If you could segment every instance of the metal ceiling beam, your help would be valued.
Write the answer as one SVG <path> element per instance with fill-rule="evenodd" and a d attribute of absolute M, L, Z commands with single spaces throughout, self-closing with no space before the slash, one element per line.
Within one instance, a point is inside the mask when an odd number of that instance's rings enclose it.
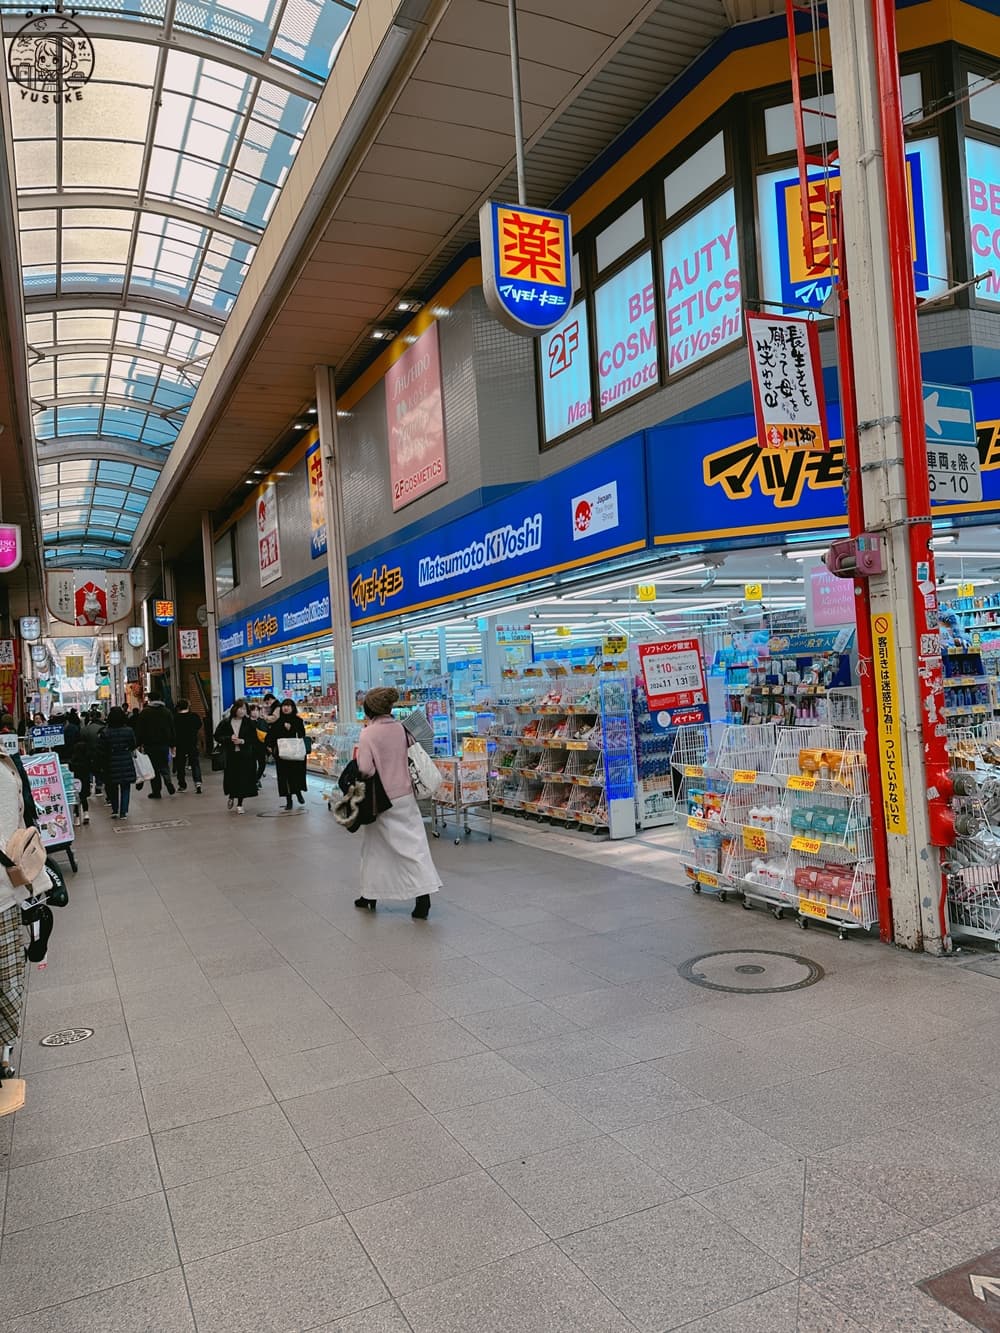
<path fill-rule="evenodd" d="M 315 103 L 322 92 L 323 83 L 293 71 L 291 67 L 263 58 L 229 43 L 175 28 L 166 40 L 162 28 L 130 19 L 101 18 L 80 15 L 80 21 L 91 39 L 105 38 L 148 45 L 163 45 L 168 39 L 170 48 L 234 68 Z"/>
<path fill-rule="evenodd" d="M 33 366 L 56 357 L 78 356 L 122 356 L 155 362 L 183 373 L 199 358 L 177 359 L 134 344 L 115 341 L 109 342 L 32 344 L 32 350 L 40 355 L 32 362 Z"/>
<path fill-rule="evenodd" d="M 121 294 L 116 295 L 108 292 L 93 292 L 59 298 L 53 294 L 24 298 L 24 308 L 27 314 L 40 313 L 62 313 L 68 310 L 104 309 L 165 318 L 218 335 L 224 327 L 224 320 L 208 316 L 171 302 L 131 296 L 123 300 Z"/>
<path fill-rule="evenodd" d="M 242 224 L 224 216 L 177 202 L 154 199 L 140 199 L 139 194 L 128 192 L 106 192 L 96 191 L 65 193 L 58 190 L 44 193 L 20 194 L 17 199 L 20 212 L 80 209 L 119 210 L 133 212 L 143 212 L 174 219 L 199 228 L 206 228 L 255 246 L 260 242 L 262 231 Z"/>
<path fill-rule="evenodd" d="M 160 470 L 166 460 L 164 447 L 156 448 L 107 436 L 73 435 L 51 440 L 39 440 L 37 447 L 38 466 L 69 461 L 114 461 Z"/>

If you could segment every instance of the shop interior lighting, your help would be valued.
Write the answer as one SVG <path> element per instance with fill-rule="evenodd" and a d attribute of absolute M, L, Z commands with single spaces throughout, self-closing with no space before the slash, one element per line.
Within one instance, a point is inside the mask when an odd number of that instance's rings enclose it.
<path fill-rule="evenodd" d="M 423 303 L 416 299 L 411 299 L 407 298 L 399 301 L 395 307 L 397 312 L 402 313 L 414 313 L 420 310 Z"/>
<path fill-rule="evenodd" d="M 391 340 L 395 335 L 394 331 L 386 328 L 376 328 L 371 331 L 371 337 L 376 340 Z"/>
<path fill-rule="evenodd" d="M 717 567 L 704 562 L 680 566 L 669 566 L 663 569 L 648 570 L 635 574 L 630 578 L 589 587 L 576 594 L 572 593 L 566 594 L 566 601 L 573 601 L 620 589 L 633 587 L 642 582 L 659 583 Z"/>
<path fill-rule="evenodd" d="M 338 419 L 349 419 L 352 417 L 352 413 L 346 410 L 338 409 L 336 415 Z"/>
<path fill-rule="evenodd" d="M 938 551 L 936 556 L 940 559 L 984 559 L 1000 561 L 1000 549 L 991 551 L 975 550 L 956 550 Z"/>
<path fill-rule="evenodd" d="M 821 559 L 826 553 L 829 548 L 828 546 L 802 549 L 789 549 L 782 552 L 785 557 L 792 560 L 803 561 L 814 559 Z"/>

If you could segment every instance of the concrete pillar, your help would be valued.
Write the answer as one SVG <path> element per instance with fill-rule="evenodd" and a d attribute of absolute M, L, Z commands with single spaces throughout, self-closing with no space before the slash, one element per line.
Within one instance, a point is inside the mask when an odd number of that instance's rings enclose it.
<path fill-rule="evenodd" d="M 872 621 L 887 615 L 894 630 L 892 662 L 898 682 L 902 759 L 901 774 L 906 832 L 888 832 L 889 874 L 896 942 L 906 948 L 941 952 L 946 945 L 940 923 L 941 877 L 937 850 L 931 845 L 926 790 L 919 668 L 922 652 L 914 604 L 914 578 L 906 488 L 900 373 L 895 343 L 897 322 L 894 302 L 872 0 L 839 0 L 829 7 L 829 26 L 839 142 L 846 258 L 850 284 L 863 493 L 867 527 L 881 533 L 887 551 L 886 574 L 870 578 Z"/>
<path fill-rule="evenodd" d="M 202 537 L 206 618 L 205 630 L 208 640 L 208 657 L 210 672 L 211 723 L 213 728 L 218 725 L 222 717 L 221 663 L 219 654 L 217 609 L 216 604 L 216 576 L 214 562 L 214 542 L 211 515 L 206 511 L 202 512 Z"/>
<path fill-rule="evenodd" d="M 318 365 L 315 369 L 316 403 L 323 471 L 324 503 L 326 522 L 327 562 L 330 590 L 332 635 L 338 696 L 338 721 L 353 722 L 355 718 L 355 689 L 344 516 L 342 475 L 337 441 L 336 394 L 333 368 Z"/>

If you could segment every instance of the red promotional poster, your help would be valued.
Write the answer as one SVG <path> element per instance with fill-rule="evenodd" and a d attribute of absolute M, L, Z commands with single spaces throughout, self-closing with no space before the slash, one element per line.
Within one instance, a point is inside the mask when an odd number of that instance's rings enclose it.
<path fill-rule="evenodd" d="M 707 703 L 707 693 L 698 638 L 687 638 L 638 645 L 638 650 L 644 686 L 646 691 L 649 710 L 653 712 L 696 707 Z"/>
<path fill-rule="evenodd" d="M 394 512 L 444 484 L 447 478 L 438 332 L 436 323 L 412 345 L 389 370 L 385 377 L 385 389 L 392 505 Z"/>

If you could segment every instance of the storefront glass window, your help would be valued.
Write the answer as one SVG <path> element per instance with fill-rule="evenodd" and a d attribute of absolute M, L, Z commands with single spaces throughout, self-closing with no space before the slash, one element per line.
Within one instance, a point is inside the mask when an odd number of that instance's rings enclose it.
<path fill-rule="evenodd" d="M 239 582 L 235 542 L 235 534 L 236 530 L 235 525 L 214 542 L 214 559 L 216 583 L 216 597 L 223 597 L 237 586 Z"/>
<path fill-rule="evenodd" d="M 993 129 L 1000 130 L 1000 83 L 989 77 L 978 73 L 970 72 L 966 75 L 969 92 L 968 113 L 970 120 Z"/>
<path fill-rule="evenodd" d="M 730 189 L 667 236 L 663 242 L 663 266 L 669 375 L 686 370 L 708 355 L 742 337 L 741 305 L 742 301 L 734 192 Z"/>
<path fill-rule="evenodd" d="M 647 251 L 596 290 L 595 301 L 600 406 L 602 411 L 610 410 L 656 385 L 659 380 L 657 356 L 657 318 L 651 254 Z"/>
<path fill-rule="evenodd" d="M 663 187 L 666 217 L 672 217 L 723 178 L 726 172 L 724 137 L 722 132 L 710 140 L 693 154 L 680 166 L 666 176 Z"/>
<path fill-rule="evenodd" d="M 968 138 L 965 142 L 972 267 L 974 274 L 993 269 L 993 274 L 975 287 L 977 302 L 1000 303 L 1000 147 L 978 140 Z"/>
<path fill-rule="evenodd" d="M 609 267 L 642 240 L 646 233 L 643 200 L 639 199 L 596 237 L 596 252 L 597 268 L 599 273 Z"/>

